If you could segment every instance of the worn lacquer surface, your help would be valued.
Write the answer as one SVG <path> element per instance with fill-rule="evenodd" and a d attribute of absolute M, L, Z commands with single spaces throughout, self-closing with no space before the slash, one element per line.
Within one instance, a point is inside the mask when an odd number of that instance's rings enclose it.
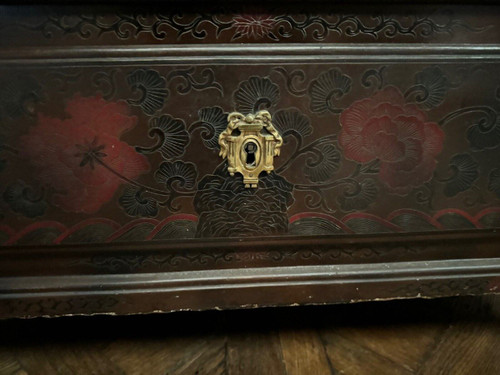
<path fill-rule="evenodd" d="M 0 243 L 4 245 L 50 244 L 289 235 L 335 235 L 439 231 L 500 227 L 500 66 L 494 59 L 458 61 L 394 58 L 379 62 L 364 60 L 349 62 L 326 59 L 299 63 L 283 59 L 232 62 L 225 51 L 225 62 L 182 62 L 182 51 L 165 63 L 158 57 L 154 63 L 122 61 L 105 62 L 106 52 L 98 52 L 91 65 L 81 56 L 77 62 L 54 66 L 50 62 L 0 67 Z M 248 13 L 232 12 L 230 8 L 206 13 L 147 12 L 143 15 L 101 9 L 85 16 L 73 8 L 6 8 L 0 19 L 5 57 L 35 45 L 50 45 L 46 58 L 61 45 L 87 46 L 123 44 L 164 45 L 201 43 L 205 53 L 218 43 L 297 43 L 397 43 L 490 42 L 497 39 L 497 24 L 478 10 L 422 8 L 421 14 L 375 12 L 358 14 L 336 12 L 302 13 L 298 10 L 288 14 L 251 9 Z M 274 125 L 285 141 L 280 156 L 274 159 L 274 172 L 260 175 L 257 189 L 244 188 L 241 175 L 230 176 L 219 154 L 218 136 L 226 128 L 228 112 L 252 113 L 268 109 Z"/>
<path fill-rule="evenodd" d="M 403 2 L 287 2 L 283 5 L 184 1 L 133 4 L 83 5 L 0 5 L 0 318 L 106 313 L 115 314 L 344 302 L 380 299 L 497 293 L 500 286 L 499 239 L 500 217 L 500 25 L 498 5 L 414 4 Z M 280 139 L 271 174 L 260 173 L 257 188 L 245 188 L 241 173 L 230 176 L 227 163 L 220 155 L 219 136 L 228 126 L 229 113 L 253 114 L 268 111 Z"/>
<path fill-rule="evenodd" d="M 9 244 L 30 242 L 48 243 L 262 235 L 364 233 L 500 227 L 500 122 L 498 118 L 498 66 L 494 64 L 437 64 L 373 65 L 314 64 L 310 65 L 209 66 L 127 67 L 4 71 L 0 88 L 2 115 L 2 243 Z M 276 171 L 260 177 L 258 189 L 245 189 L 240 174 L 231 178 L 219 156 L 218 136 L 227 126 L 227 113 L 235 110 L 248 113 L 267 108 L 285 141 L 282 154 L 275 159 Z"/>

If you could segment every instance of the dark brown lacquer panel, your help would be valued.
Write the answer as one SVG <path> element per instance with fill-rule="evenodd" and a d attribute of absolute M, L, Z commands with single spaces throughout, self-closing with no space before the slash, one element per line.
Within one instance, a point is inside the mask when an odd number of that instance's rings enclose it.
<path fill-rule="evenodd" d="M 0 19 L 0 297 L 9 300 L 0 310 L 0 317 L 103 312 L 131 313 L 181 309 L 346 301 L 365 299 L 495 292 L 499 286 L 500 163 L 500 20 L 497 6 L 338 5 L 315 3 L 304 10 L 300 5 L 247 7 L 238 3 L 210 6 L 184 2 L 137 9 L 127 6 L 1 6 Z M 273 126 L 266 127 L 280 151 L 269 148 L 274 167 L 259 174 L 257 187 L 245 186 L 241 173 L 230 174 L 225 156 L 230 147 L 220 146 L 230 113 L 253 114 L 268 110 Z M 246 156 L 248 165 L 259 163 L 263 147 L 247 143 L 235 152 Z M 242 128 L 232 134 L 247 135 Z M 260 286 L 269 293 L 255 293 Z"/>
<path fill-rule="evenodd" d="M 73 68 L 31 68 L 2 70 L 0 93 L 2 113 L 2 244 L 52 244 L 220 237 L 402 232 L 489 228 L 500 227 L 500 176 L 499 65 L 495 63 L 462 63 L 349 64 L 329 63 L 299 64 L 198 64 L 163 66 L 146 65 Z M 275 158 L 275 172 L 260 175 L 258 189 L 245 188 L 241 175 L 229 176 L 226 163 L 219 157 L 218 135 L 227 127 L 228 112 L 254 113 L 264 108 L 271 112 L 273 124 L 284 139 L 281 155 Z"/>

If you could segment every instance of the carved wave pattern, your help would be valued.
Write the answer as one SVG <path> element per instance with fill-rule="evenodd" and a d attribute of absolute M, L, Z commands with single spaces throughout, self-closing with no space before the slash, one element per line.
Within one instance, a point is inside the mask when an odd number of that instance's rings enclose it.
<path fill-rule="evenodd" d="M 72 226 L 68 226 L 54 221 L 40 221 L 18 232 L 6 225 L 0 225 L 0 245 L 28 245 L 34 243 L 47 245 L 81 243 L 84 239 L 85 243 L 101 243 L 177 239 L 192 239 L 199 236 L 199 231 L 207 230 L 214 231 L 218 228 L 203 225 L 204 218 L 188 214 L 175 214 L 163 220 L 148 218 L 137 219 L 125 225 L 121 225 L 111 219 L 99 218 L 88 219 Z M 500 208 L 488 208 L 471 217 L 465 211 L 454 209 L 441 210 L 432 216 L 416 210 L 403 209 L 395 211 L 383 218 L 372 214 L 357 212 L 338 218 L 327 214 L 307 212 L 294 215 L 288 219 L 288 235 L 297 235 L 365 234 L 432 231 L 441 230 L 474 229 L 496 228 L 500 226 Z M 223 227 L 218 229 L 229 231 L 235 226 L 234 217 L 230 217 Z M 243 221 L 240 228 L 246 228 Z M 202 228 L 198 228 L 200 219 Z M 243 218 L 249 220 L 248 215 Z"/>

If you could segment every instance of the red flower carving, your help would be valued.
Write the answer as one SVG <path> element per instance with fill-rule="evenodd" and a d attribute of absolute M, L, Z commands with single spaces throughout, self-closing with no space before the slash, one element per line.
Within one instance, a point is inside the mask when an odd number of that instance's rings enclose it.
<path fill-rule="evenodd" d="M 272 31 L 274 27 L 276 22 L 275 18 L 268 15 L 254 14 L 246 14 L 234 17 L 234 27 L 236 27 L 235 35 L 257 38 L 262 38 L 267 35 Z"/>
<path fill-rule="evenodd" d="M 69 117 L 65 119 L 51 118 L 39 113 L 37 124 L 29 130 L 28 134 L 21 138 L 21 155 L 29 159 L 35 170 L 35 174 L 41 182 L 50 186 L 56 191 L 53 197 L 53 203 L 67 211 L 88 213 L 89 214 L 97 212 L 101 206 L 111 199 L 118 187 L 128 179 L 134 179 L 149 170 L 149 163 L 145 157 L 135 152 L 133 148 L 118 139 L 124 132 L 134 127 L 137 121 L 136 116 L 130 116 L 128 106 L 124 103 L 109 102 L 99 97 L 82 97 L 77 95 L 68 102 L 65 110 Z"/>
<path fill-rule="evenodd" d="M 394 192 L 402 195 L 410 192 L 412 188 L 431 180 L 436 164 L 435 157 L 441 152 L 444 138 L 444 133 L 436 123 L 428 122 L 426 113 L 413 104 L 406 104 L 401 92 L 397 87 L 389 86 L 376 93 L 372 97 L 357 101 L 342 112 L 340 119 L 342 128 L 339 138 L 339 142 L 342 147 L 347 158 L 363 163 L 369 162 L 376 159 L 380 160 L 379 178 Z"/>

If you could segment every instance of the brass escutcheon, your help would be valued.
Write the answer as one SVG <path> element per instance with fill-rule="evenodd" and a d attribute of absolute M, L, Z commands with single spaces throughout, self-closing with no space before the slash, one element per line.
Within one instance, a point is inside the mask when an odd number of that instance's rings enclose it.
<path fill-rule="evenodd" d="M 271 122 L 271 114 L 267 111 L 263 110 L 253 114 L 244 115 L 237 112 L 230 113 L 228 116 L 228 127 L 219 135 L 220 156 L 228 159 L 228 171 L 232 177 L 237 172 L 243 175 L 243 181 L 246 188 L 256 188 L 258 184 L 258 176 L 263 171 L 270 173 L 274 168 L 273 164 L 274 156 L 279 156 L 280 150 L 283 140 Z"/>

